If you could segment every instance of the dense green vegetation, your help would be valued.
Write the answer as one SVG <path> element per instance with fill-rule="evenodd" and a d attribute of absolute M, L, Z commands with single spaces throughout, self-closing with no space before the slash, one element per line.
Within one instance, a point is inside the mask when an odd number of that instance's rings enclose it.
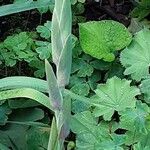
<path fill-rule="evenodd" d="M 0 66 L 1 70 L 0 89 L 0 150 L 95 150 L 150 150 L 150 73 L 149 69 L 150 65 L 150 26 L 149 22 L 150 4 L 150 0 L 120 0 L 116 1 L 110 0 L 103 1 L 99 0 L 11 0 L 7 2 L 1 0 L 0 13 Z M 10 25 L 6 26 L 7 22 Z"/>

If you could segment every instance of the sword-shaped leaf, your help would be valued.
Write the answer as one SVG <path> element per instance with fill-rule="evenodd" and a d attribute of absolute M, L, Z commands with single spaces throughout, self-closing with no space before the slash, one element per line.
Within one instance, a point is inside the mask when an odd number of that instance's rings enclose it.
<path fill-rule="evenodd" d="M 31 77 L 21 76 L 17 76 L 19 77 L 13 76 L 15 77 L 8 77 L 1 79 L 0 80 L 0 90 L 6 90 L 20 88 L 30 88 L 46 93 L 48 93 L 48 86 L 47 81 L 44 80 Z"/>
<path fill-rule="evenodd" d="M 12 4 L 5 5 L 0 7 L 0 17 L 3 16 L 4 16 L 16 13 L 30 10 L 38 8 L 46 7 L 53 4 L 51 0 L 37 1 L 31 1 L 31 0 L 24 3 L 20 3 Z"/>
<path fill-rule="evenodd" d="M 55 117 L 54 116 L 52 122 L 51 127 L 50 134 L 48 146 L 48 150 L 54 150 L 52 149 L 56 150 L 55 149 L 57 150 L 58 140 L 58 135 L 56 121 Z"/>
<path fill-rule="evenodd" d="M 71 32 L 72 18 L 71 11 L 71 7 L 70 0 L 58 0 L 58 3 L 57 0 L 55 2 L 55 6 L 52 19 L 52 29 L 51 34 L 52 34 L 51 38 L 52 44 L 52 54 L 53 60 L 57 67 L 57 71 L 58 83 L 59 86 L 64 87 L 67 83 L 68 85 L 70 74 L 71 67 L 72 57 L 71 59 L 72 53 L 72 47 Z"/>
<path fill-rule="evenodd" d="M 0 93 L 0 101 L 2 100 L 14 98 L 27 98 L 32 99 L 38 102 L 48 108 L 52 110 L 53 110 L 53 108 L 50 102 L 50 100 L 47 96 L 40 92 L 36 90 L 28 88 L 19 88 L 21 89 L 17 89 L 2 91 Z"/>
<path fill-rule="evenodd" d="M 51 66 L 47 60 L 45 62 L 46 75 L 48 84 L 49 92 L 49 96 L 51 100 L 53 107 L 57 110 L 58 108 L 58 110 L 62 107 L 63 103 L 63 100 L 62 95 L 59 89 L 55 75 Z"/>

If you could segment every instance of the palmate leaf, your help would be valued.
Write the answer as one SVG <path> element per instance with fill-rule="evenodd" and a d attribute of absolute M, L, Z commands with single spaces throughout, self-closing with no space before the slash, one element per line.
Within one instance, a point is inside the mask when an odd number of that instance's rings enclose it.
<path fill-rule="evenodd" d="M 80 77 L 84 77 L 91 76 L 94 70 L 93 66 L 89 64 L 89 63 L 85 61 L 81 58 L 78 58 L 73 60 L 72 69 L 72 73 L 73 73 L 77 72 L 77 76 Z"/>
<path fill-rule="evenodd" d="M 8 125 L 3 128 L 1 128 L 0 133 L 0 143 L 3 143 L 5 146 L 9 147 L 9 150 L 11 149 L 16 150 L 25 150 L 29 149 L 36 150 L 41 150 L 45 148 L 46 149 L 48 141 L 49 131 L 50 130 L 49 126 L 42 126 L 40 125 L 36 126 L 32 126 L 32 124 L 19 124 L 13 123 L 15 124 L 9 123 Z M 0 147 L 1 150 L 5 150 L 3 149 L 1 149 Z M 36 123 L 35 121 L 34 123 Z"/>
<path fill-rule="evenodd" d="M 2 100 L 14 98 L 27 98 L 32 99 L 38 102 L 48 108 L 52 110 L 53 110 L 53 108 L 50 101 L 49 97 L 48 97 L 42 93 L 36 90 L 28 88 L 18 88 L 20 89 L 16 89 L 3 91 L 0 92 L 0 100 Z"/>
<path fill-rule="evenodd" d="M 71 89 L 71 91 L 72 91 L 77 94 L 79 95 L 86 96 L 89 94 L 90 88 L 88 84 L 86 83 L 78 83 L 74 85 Z"/>
<path fill-rule="evenodd" d="M 106 72 L 105 79 L 106 79 L 116 76 L 122 79 L 124 78 L 124 73 L 123 75 L 124 69 L 124 67 L 119 63 L 113 63 L 111 66 L 111 67 L 107 73 Z"/>
<path fill-rule="evenodd" d="M 93 116 L 89 111 L 84 111 L 86 112 L 82 112 L 77 114 L 72 117 L 71 122 L 71 128 L 73 132 L 77 134 L 76 147 L 80 150 L 80 149 L 84 150 L 86 149 L 90 150 L 94 150 L 94 149 L 98 148 L 99 144 L 98 144 L 101 140 L 99 138 L 100 134 L 97 134 L 101 131 L 105 133 L 103 129 L 103 131 L 98 129 L 97 125 L 97 121 L 96 120 Z"/>
<path fill-rule="evenodd" d="M 150 103 L 150 77 L 147 78 L 141 82 L 140 88 L 142 93 L 144 94 L 144 100 L 148 103 Z"/>
<path fill-rule="evenodd" d="M 38 59 L 36 59 L 32 60 L 29 64 L 29 66 L 34 69 L 35 69 L 34 74 L 35 77 L 40 78 L 44 78 L 45 76 L 45 66 L 44 62 Z M 43 48 L 42 50 L 42 56 L 43 54 Z M 49 51 L 48 53 L 50 53 Z"/>
<path fill-rule="evenodd" d="M 43 38 L 48 39 L 51 37 L 51 21 L 46 21 L 48 22 L 44 23 L 44 26 L 40 25 L 36 28 L 37 32 L 41 34 L 39 35 Z"/>
<path fill-rule="evenodd" d="M 103 59 L 110 62 L 114 60 L 115 58 L 114 52 L 122 49 L 128 45 L 130 44 L 132 38 L 131 35 L 124 25 L 123 25 L 118 22 L 110 20 L 105 20 L 103 21 L 96 21 L 84 23 L 82 23 L 79 25 L 80 31 L 80 43 L 82 48 L 84 52 L 94 57 L 99 59 Z"/>
<path fill-rule="evenodd" d="M 36 45 L 38 46 L 36 49 L 36 51 L 39 55 L 40 59 L 42 60 L 50 58 L 51 54 L 51 43 L 42 41 L 36 41 Z"/>
<path fill-rule="evenodd" d="M 124 73 L 126 75 L 131 75 L 132 78 L 138 81 L 139 81 L 144 78 L 145 78 L 149 75 L 150 57 L 150 45 L 149 41 L 150 37 L 150 31 L 147 29 L 143 29 L 137 33 L 133 39 L 132 43 L 125 49 L 121 52 L 120 60 L 122 64 L 126 69 Z"/>
<path fill-rule="evenodd" d="M 100 146 L 102 150 L 124 150 L 123 146 L 122 148 L 121 146 L 124 144 L 125 140 L 125 136 L 123 135 L 112 134 L 111 136 L 111 140 L 107 140 L 101 143 Z"/>
<path fill-rule="evenodd" d="M 137 131 L 136 128 L 132 128 L 132 131 L 128 131 L 125 133 L 126 139 L 125 144 L 129 146 L 136 143 L 141 141 L 142 137 L 146 135 L 145 134 Z"/>
<path fill-rule="evenodd" d="M 134 150 L 149 150 L 150 148 L 150 131 L 148 134 L 142 137 L 141 141 L 134 145 Z"/>
<path fill-rule="evenodd" d="M 70 0 L 59 0 L 55 1 L 55 7 L 53 12 L 52 23 L 51 37 L 52 47 L 52 54 L 53 60 L 57 67 L 57 77 L 58 85 L 62 87 L 69 83 L 69 79 L 71 70 L 72 54 L 72 43 L 71 28 L 72 22 L 71 7 Z"/>
<path fill-rule="evenodd" d="M 139 101 L 137 101 L 136 106 L 136 108 L 128 108 L 124 111 L 118 113 L 121 115 L 120 120 L 120 127 L 127 130 L 132 131 L 134 127 L 137 131 L 138 132 L 143 133 L 147 133 L 146 124 L 145 125 L 146 119 L 146 118 L 149 114 L 150 113 L 150 109 L 149 109 L 148 105 L 145 104 Z"/>
<path fill-rule="evenodd" d="M 113 150 L 115 149 L 120 150 L 124 150 L 120 147 L 124 142 L 124 136 L 120 136 L 115 134 L 110 134 L 113 133 L 116 129 L 115 125 L 112 121 L 111 127 L 112 125 L 111 131 L 109 130 L 111 125 L 105 122 L 100 122 L 100 124 L 98 124 L 97 120 L 92 114 L 90 111 L 83 111 L 85 112 L 78 113 L 73 116 L 71 120 L 71 128 L 73 132 L 77 134 L 76 144 L 76 148 L 79 150 Z"/>
<path fill-rule="evenodd" d="M 107 80 L 106 84 L 100 84 L 95 91 L 96 95 L 91 102 L 96 106 L 93 113 L 96 117 L 101 116 L 103 116 L 104 120 L 110 120 L 115 110 L 116 111 L 122 111 L 126 109 L 127 108 L 131 108 L 135 107 L 136 98 L 134 97 L 139 94 L 140 94 L 140 92 L 138 88 L 129 85 L 132 82 L 125 79 L 122 80 L 117 77 L 113 77 L 113 78 Z"/>
<path fill-rule="evenodd" d="M 0 44 L 1 46 L 1 57 L 2 61 L 4 61 L 7 66 L 13 66 L 17 63 L 17 59 L 19 61 L 23 60 L 29 63 L 29 62 L 37 57 L 36 55 L 37 55 L 32 49 L 32 45 L 33 47 L 34 43 L 30 35 L 26 32 L 21 32 L 18 34 L 16 34 L 12 36 L 8 36 L 4 41 L 4 42 Z"/>
<path fill-rule="evenodd" d="M 94 131 L 95 133 L 95 127 L 97 126 L 97 122 L 96 120 L 90 111 L 86 111 L 79 113 L 73 116 L 71 120 L 71 128 L 74 133 L 78 133 L 78 134 L 86 132 L 88 132 L 92 134 Z"/>
<path fill-rule="evenodd" d="M 113 63 L 102 61 L 104 60 L 96 60 L 98 59 L 91 61 L 90 65 L 91 63 L 91 67 L 92 65 L 94 69 L 95 68 L 97 70 L 109 70 L 112 64 Z"/>

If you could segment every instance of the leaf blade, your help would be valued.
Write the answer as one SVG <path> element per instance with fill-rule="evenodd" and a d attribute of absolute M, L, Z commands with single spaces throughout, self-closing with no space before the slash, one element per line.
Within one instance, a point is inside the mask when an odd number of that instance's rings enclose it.
<path fill-rule="evenodd" d="M 48 0 L 40 2 L 35 2 L 31 1 L 23 3 L 24 4 L 20 3 L 14 4 L 5 5 L 0 7 L 0 17 L 16 13 L 30 10 L 37 8 L 45 7 L 46 6 L 52 4 L 51 0 Z"/>
<path fill-rule="evenodd" d="M 40 92 L 36 90 L 28 88 L 19 88 L 21 89 L 17 89 L 2 91 L 0 93 L 0 100 L 4 100 L 14 98 L 19 98 L 23 97 L 24 98 L 29 98 L 34 100 L 38 102 L 48 108 L 52 110 L 53 110 L 53 108 L 50 102 L 50 100 L 47 96 Z"/>

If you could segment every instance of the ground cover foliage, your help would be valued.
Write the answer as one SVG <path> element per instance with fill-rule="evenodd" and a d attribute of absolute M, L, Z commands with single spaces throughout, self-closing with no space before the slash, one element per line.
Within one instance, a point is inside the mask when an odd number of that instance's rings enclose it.
<path fill-rule="evenodd" d="M 42 0 L 16 0 L 4 1 L 0 0 L 0 69 L 1 67 L 0 78 L 0 150 L 79 150 L 150 150 L 150 75 L 149 71 L 150 63 L 150 24 L 149 20 L 150 8 L 150 0 Z"/>

